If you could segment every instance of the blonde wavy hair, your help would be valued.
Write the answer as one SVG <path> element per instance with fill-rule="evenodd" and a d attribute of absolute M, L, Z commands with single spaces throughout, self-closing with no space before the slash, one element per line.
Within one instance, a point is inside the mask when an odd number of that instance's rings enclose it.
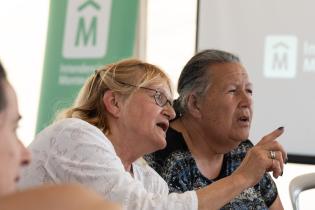
<path fill-rule="evenodd" d="M 108 134 L 110 132 L 107 118 L 107 111 L 103 102 L 103 95 L 108 89 L 118 93 L 127 98 L 134 92 L 136 88 L 123 83 L 131 84 L 140 87 L 144 87 L 150 85 L 163 83 L 167 84 L 172 94 L 173 94 L 171 82 L 168 76 L 161 69 L 154 65 L 135 59 L 128 59 L 115 63 L 106 65 L 101 68 L 96 70 L 94 75 L 91 75 L 86 81 L 80 91 L 73 105 L 69 108 L 64 110 L 58 114 L 57 119 L 58 120 L 66 118 L 79 118 L 99 128 L 104 134 Z"/>

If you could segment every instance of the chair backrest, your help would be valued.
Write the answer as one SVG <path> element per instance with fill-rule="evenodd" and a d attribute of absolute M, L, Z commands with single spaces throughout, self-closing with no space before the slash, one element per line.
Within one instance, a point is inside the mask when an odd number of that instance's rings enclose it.
<path fill-rule="evenodd" d="M 315 173 L 308 173 L 310 174 L 305 174 L 298 176 L 291 180 L 289 187 L 289 191 L 292 204 L 294 210 L 298 210 L 299 209 L 299 205 L 298 201 L 299 197 L 299 194 L 303 191 L 315 188 Z"/>

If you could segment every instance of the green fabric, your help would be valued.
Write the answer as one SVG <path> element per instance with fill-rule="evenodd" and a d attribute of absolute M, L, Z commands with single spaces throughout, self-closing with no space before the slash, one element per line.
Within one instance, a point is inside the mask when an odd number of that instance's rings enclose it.
<path fill-rule="evenodd" d="M 71 105 L 83 83 L 90 74 L 94 72 L 95 68 L 105 64 L 114 62 L 120 59 L 133 56 L 135 41 L 136 25 L 138 10 L 138 0 L 93 0 L 79 1 L 75 0 L 61 1 L 51 0 L 50 5 L 50 9 L 47 40 L 42 82 L 39 109 L 36 132 L 40 131 L 54 120 L 56 112 Z"/>

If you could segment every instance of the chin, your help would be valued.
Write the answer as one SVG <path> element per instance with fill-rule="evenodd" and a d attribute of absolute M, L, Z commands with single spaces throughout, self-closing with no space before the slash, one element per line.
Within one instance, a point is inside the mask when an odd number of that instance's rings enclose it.
<path fill-rule="evenodd" d="M 164 149 L 165 148 L 167 144 L 165 139 L 163 137 L 163 140 L 158 141 L 156 145 L 156 150 L 155 151 Z"/>
<path fill-rule="evenodd" d="M 164 149 L 167 145 L 165 140 L 164 142 L 160 144 L 160 146 L 159 150 Z"/>

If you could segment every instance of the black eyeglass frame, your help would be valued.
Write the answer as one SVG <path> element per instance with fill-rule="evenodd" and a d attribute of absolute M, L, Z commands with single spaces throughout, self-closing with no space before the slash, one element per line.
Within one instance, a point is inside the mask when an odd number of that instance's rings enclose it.
<path fill-rule="evenodd" d="M 129 86 L 137 88 L 141 88 L 147 90 L 154 91 L 155 93 L 153 97 L 155 101 L 155 102 L 158 106 L 163 107 L 164 107 L 168 102 L 170 106 L 173 106 L 172 100 L 171 102 L 162 92 L 155 89 L 141 86 L 138 86 L 131 84 L 119 81 L 117 81 L 118 83 Z M 161 100 L 159 99 L 161 96 L 165 98 L 163 101 L 165 100 L 165 102 L 161 103 L 160 104 Z"/>

